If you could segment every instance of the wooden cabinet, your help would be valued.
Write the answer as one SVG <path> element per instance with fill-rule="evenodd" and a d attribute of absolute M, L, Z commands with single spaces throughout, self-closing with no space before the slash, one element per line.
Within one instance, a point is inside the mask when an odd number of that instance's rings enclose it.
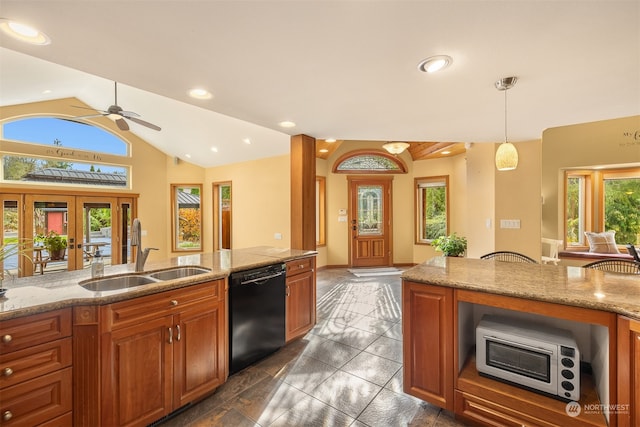
<path fill-rule="evenodd" d="M 620 316 L 618 318 L 618 405 L 618 427 L 632 427 L 640 425 L 640 321 Z"/>
<path fill-rule="evenodd" d="M 453 410 L 453 336 L 453 289 L 404 281 L 402 289 L 403 336 L 403 360 L 404 364 L 403 381 L 405 392 L 445 409 Z"/>
<path fill-rule="evenodd" d="M 71 310 L 58 310 L 50 312 L 0 322 L 0 423 L 5 426 L 63 425 L 64 421 L 70 422 L 72 414 L 72 367 Z"/>
<path fill-rule="evenodd" d="M 226 323 L 225 280 L 218 280 L 111 304 L 99 308 L 96 317 L 78 312 L 78 348 L 83 348 L 83 359 L 92 354 L 100 358 L 100 368 L 97 373 L 89 369 L 81 370 L 74 384 L 86 394 L 76 396 L 78 415 L 75 419 L 75 425 L 142 426 L 150 424 L 175 410 L 212 392 L 226 380 Z M 94 393 L 101 396 L 100 403 L 93 405 L 85 400 Z M 99 334 L 98 346 L 89 344 L 92 335 L 91 330 Z"/>
<path fill-rule="evenodd" d="M 288 342 L 305 334 L 312 329 L 316 322 L 316 290 L 315 267 L 315 257 L 309 257 L 286 262 L 286 269 L 287 273 L 286 282 L 286 341 Z"/>

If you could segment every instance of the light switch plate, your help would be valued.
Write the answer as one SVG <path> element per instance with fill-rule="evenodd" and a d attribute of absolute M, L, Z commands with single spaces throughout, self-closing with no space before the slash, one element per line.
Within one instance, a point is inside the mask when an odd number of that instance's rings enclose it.
<path fill-rule="evenodd" d="M 518 219 L 511 219 L 505 220 L 507 219 L 501 219 L 500 222 L 500 228 L 503 229 L 520 229 L 520 220 Z"/>

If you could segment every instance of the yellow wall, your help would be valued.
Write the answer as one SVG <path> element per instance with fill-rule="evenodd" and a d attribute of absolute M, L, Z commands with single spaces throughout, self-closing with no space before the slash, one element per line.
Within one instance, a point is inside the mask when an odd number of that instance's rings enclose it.
<path fill-rule="evenodd" d="M 561 238 L 557 220 L 561 213 L 557 195 L 562 193 L 561 168 L 601 164 L 640 163 L 640 116 L 547 129 L 543 134 L 542 141 L 517 142 L 520 160 L 516 171 L 497 172 L 494 165 L 494 155 L 498 144 L 471 144 L 465 154 L 449 158 L 413 162 L 407 151 L 399 156 L 408 165 L 408 173 L 393 175 L 393 264 L 418 263 L 437 255 L 430 245 L 415 245 L 414 204 L 414 177 L 450 175 L 450 229 L 468 238 L 469 245 L 467 256 L 476 257 L 494 250 L 516 250 L 539 260 L 540 253 L 540 236 Z M 138 215 L 147 234 L 143 239 L 144 246 L 159 247 L 160 251 L 150 253 L 151 260 L 171 256 L 171 227 L 170 184 L 203 184 L 202 204 L 203 212 L 203 251 L 212 251 L 212 183 L 226 181 L 232 182 L 232 248 L 266 245 L 285 248 L 290 246 L 290 156 L 286 155 L 206 169 L 182 161 L 178 162 L 151 146 L 131 132 L 120 132 L 112 121 L 102 118 L 93 122 L 131 143 L 133 157 L 126 161 L 133 167 L 132 189 L 122 191 L 139 194 Z M 338 210 L 349 209 L 347 175 L 330 173 L 335 160 L 348 151 L 366 148 L 381 148 L 380 141 L 347 141 L 328 160 L 316 159 L 317 175 L 326 177 L 326 217 L 327 245 L 319 248 L 318 266 L 346 266 L 348 262 L 349 227 L 347 222 L 338 222 Z M 0 108 L 0 120 L 10 120 L 37 112 L 41 115 L 76 116 L 78 100 L 71 98 Z M 521 229 L 500 229 L 500 219 L 520 219 Z M 46 191 L 53 187 L 45 185 L 26 185 Z M 18 184 L 3 184 L 3 188 L 25 187 Z M 90 188 L 94 192 L 109 191 L 113 189 Z M 282 240 L 274 239 L 277 232 L 282 234 Z M 6 142 L 0 148 L 6 151 Z"/>
<path fill-rule="evenodd" d="M 640 161 L 640 116 L 629 117 L 553 128 L 544 130 L 542 140 L 542 167 L 541 189 L 544 202 L 542 208 L 542 236 L 550 238 L 563 239 L 564 230 L 561 225 L 563 220 L 563 204 L 561 200 L 563 196 L 563 169 L 593 166 L 612 166 L 632 163 L 637 165 Z"/>
<path fill-rule="evenodd" d="M 279 156 L 206 169 L 205 194 L 205 203 L 211 205 L 212 195 L 212 186 L 213 182 L 231 181 L 232 214 L 232 248 L 237 249 L 254 246 L 266 245 L 284 248 L 290 247 L 291 236 L 290 227 L 290 155 Z M 211 223 L 212 219 L 212 212 L 209 208 L 204 221 Z M 282 239 L 278 240 L 273 236 L 277 233 L 282 233 Z M 211 231 L 207 236 L 207 240 L 211 241 Z"/>

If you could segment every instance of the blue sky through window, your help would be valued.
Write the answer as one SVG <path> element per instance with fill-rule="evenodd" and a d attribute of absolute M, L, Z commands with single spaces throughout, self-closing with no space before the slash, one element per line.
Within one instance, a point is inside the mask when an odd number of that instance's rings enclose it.
<path fill-rule="evenodd" d="M 60 141 L 62 147 L 79 149 L 118 155 L 127 155 L 127 144 L 115 135 L 98 127 L 88 124 L 56 118 L 28 118 L 5 123 L 3 127 L 3 139 L 49 145 L 53 145 L 56 139 Z"/>

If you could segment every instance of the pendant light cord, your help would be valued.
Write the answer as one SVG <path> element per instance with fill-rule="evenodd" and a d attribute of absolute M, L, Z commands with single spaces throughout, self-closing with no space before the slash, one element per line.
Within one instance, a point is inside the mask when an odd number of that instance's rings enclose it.
<path fill-rule="evenodd" d="M 505 136 L 505 143 L 509 142 L 508 141 L 507 136 L 507 93 L 508 89 L 505 89 L 504 92 L 505 101 L 504 99 L 505 117 L 504 128 Z"/>

